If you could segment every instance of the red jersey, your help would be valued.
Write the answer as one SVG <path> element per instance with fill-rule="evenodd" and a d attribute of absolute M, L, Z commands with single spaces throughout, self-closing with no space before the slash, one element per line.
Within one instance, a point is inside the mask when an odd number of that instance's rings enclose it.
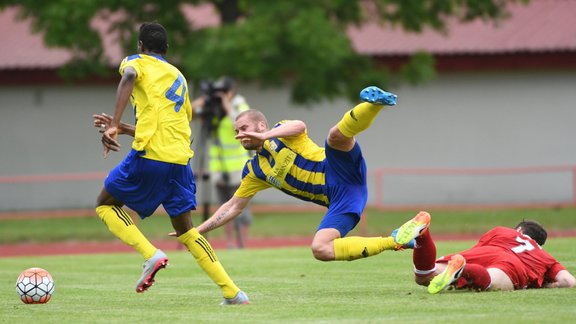
<path fill-rule="evenodd" d="M 542 249 L 540 245 L 530 237 L 519 232 L 514 229 L 503 227 L 496 227 L 482 235 L 478 243 L 470 249 L 460 253 L 466 259 L 467 263 L 482 265 L 487 268 L 493 267 L 498 268 L 505 272 L 511 279 L 516 289 L 533 288 L 540 288 L 544 282 L 553 281 L 560 270 L 566 270 L 556 259 Z M 439 261 L 449 260 L 450 256 L 441 257 Z"/>

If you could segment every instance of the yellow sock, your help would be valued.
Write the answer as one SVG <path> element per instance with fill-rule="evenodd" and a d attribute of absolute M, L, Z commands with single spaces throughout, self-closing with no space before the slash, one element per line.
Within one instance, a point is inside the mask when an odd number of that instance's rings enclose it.
<path fill-rule="evenodd" d="M 134 224 L 130 216 L 119 206 L 104 205 L 96 207 L 96 212 L 100 218 L 107 226 L 110 231 L 117 237 L 125 243 L 131 246 L 147 260 L 153 256 L 157 249 L 156 247 L 152 245 L 149 241 Z"/>
<path fill-rule="evenodd" d="M 349 111 L 345 113 L 341 120 L 337 125 L 337 126 L 341 133 L 348 137 L 353 137 L 361 132 L 365 130 L 370 126 L 377 115 L 384 106 L 378 105 L 374 105 L 370 103 L 362 103 L 359 104 Z"/>
<path fill-rule="evenodd" d="M 192 229 L 178 237 L 178 240 L 187 247 L 190 252 L 194 257 L 200 266 L 217 285 L 221 287 L 225 298 L 233 298 L 240 290 L 234 283 L 218 260 L 211 246 L 205 238 L 198 232 L 196 228 L 192 228 Z"/>
<path fill-rule="evenodd" d="M 371 256 L 376 255 L 385 250 L 392 250 L 396 248 L 396 244 L 393 237 L 369 237 L 371 238 L 352 236 L 350 237 L 339 238 L 334 240 L 334 251 L 336 260 L 346 260 L 350 261 Z"/>

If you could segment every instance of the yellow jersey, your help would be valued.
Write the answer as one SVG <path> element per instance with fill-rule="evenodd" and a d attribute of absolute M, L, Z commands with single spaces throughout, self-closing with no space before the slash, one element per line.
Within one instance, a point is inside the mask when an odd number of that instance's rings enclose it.
<path fill-rule="evenodd" d="M 235 196 L 245 198 L 254 196 L 258 192 L 267 188 L 274 187 L 290 195 L 302 200 L 329 207 L 329 200 L 325 190 L 325 149 L 320 147 L 309 138 L 306 132 L 293 137 L 267 139 L 261 150 L 250 160 L 246 164 L 243 171 L 243 177 L 239 189 L 235 192 Z M 281 121 L 274 126 L 277 127 L 286 121 Z"/>
<path fill-rule="evenodd" d="M 120 74 L 123 74 L 125 68 L 129 66 L 136 70 L 137 76 L 131 96 L 131 101 L 136 120 L 136 129 L 132 149 L 141 152 L 141 157 L 164 162 L 186 165 L 193 154 L 190 145 L 192 110 L 188 93 L 188 86 L 186 80 L 178 69 L 169 63 L 160 55 L 137 54 L 126 57 L 122 62 L 119 69 Z"/>

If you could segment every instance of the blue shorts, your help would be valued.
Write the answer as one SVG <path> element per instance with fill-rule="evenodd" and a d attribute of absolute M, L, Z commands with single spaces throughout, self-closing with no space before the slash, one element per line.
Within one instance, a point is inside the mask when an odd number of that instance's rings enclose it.
<path fill-rule="evenodd" d="M 366 205 L 368 192 L 366 179 L 367 169 L 359 144 L 356 142 L 351 151 L 345 152 L 334 149 L 325 144 L 326 161 L 325 178 L 325 193 L 329 199 L 329 206 L 328 211 L 319 226 L 318 230 L 325 228 L 334 228 L 339 230 L 342 238 L 357 225 Z"/>
<path fill-rule="evenodd" d="M 153 214 L 161 204 L 171 218 L 188 211 L 196 209 L 196 187 L 192 171 L 189 165 L 184 165 L 169 163 L 142 158 L 133 148 L 122 162 L 111 171 L 105 181 L 105 188 L 111 196 L 139 214 L 142 219 Z"/>

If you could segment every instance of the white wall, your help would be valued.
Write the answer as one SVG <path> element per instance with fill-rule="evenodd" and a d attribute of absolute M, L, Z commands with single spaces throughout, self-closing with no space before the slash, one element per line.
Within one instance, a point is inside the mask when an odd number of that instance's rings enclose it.
<path fill-rule="evenodd" d="M 541 72 L 537 73 L 515 73 L 457 74 L 445 75 L 424 86 L 393 89 L 399 96 L 399 106 L 383 111 L 370 129 L 358 137 L 370 168 L 390 167 L 441 168 L 489 168 L 576 165 L 576 111 L 574 104 L 576 100 L 576 74 L 569 72 Z M 573 180 L 568 172 L 526 175 L 482 176 L 386 176 L 384 193 L 387 203 L 396 204 L 423 203 L 494 203 L 541 202 L 571 200 Z M 345 102 L 328 103 L 316 106 L 314 110 L 290 109 L 285 94 L 246 92 L 253 105 L 266 111 L 272 121 L 284 118 L 300 118 L 308 123 L 311 135 L 317 142 L 322 142 L 330 126 L 336 123 L 349 105 Z M 376 198 L 372 189 L 370 201 L 374 202 Z"/>
<path fill-rule="evenodd" d="M 383 111 L 370 129 L 358 137 L 370 170 L 385 167 L 444 168 L 486 168 L 576 165 L 576 110 L 573 105 L 576 100 L 576 74 L 572 72 L 540 72 L 536 73 L 503 73 L 445 74 L 428 84 L 417 87 L 403 86 L 392 90 L 399 95 L 399 106 Z M 0 87 L 0 176 L 31 174 L 107 171 L 120 161 L 131 144 L 123 140 L 124 151 L 103 160 L 97 131 L 92 126 L 91 114 L 97 112 L 112 112 L 116 85 L 95 87 Z M 569 173 L 544 173 L 531 175 L 471 176 L 386 176 L 384 192 L 387 204 L 533 202 L 570 200 L 572 196 L 572 179 Z M 101 181 L 30 184 L 0 184 L 0 210 L 13 210 L 47 208 L 91 208 L 102 185 Z M 255 85 L 241 85 L 241 90 L 252 106 L 265 112 L 271 123 L 281 119 L 302 119 L 308 124 L 310 136 L 320 144 L 331 127 L 351 105 L 343 100 L 316 105 L 312 108 L 296 107 L 290 104 L 287 91 L 261 88 Z M 272 189 L 258 196 L 260 202 L 295 202 L 292 198 Z M 126 119 L 132 121 L 131 110 L 127 109 Z M 370 202 L 377 200 L 372 189 Z M 374 179 L 370 179 L 371 190 L 374 185 Z"/>

